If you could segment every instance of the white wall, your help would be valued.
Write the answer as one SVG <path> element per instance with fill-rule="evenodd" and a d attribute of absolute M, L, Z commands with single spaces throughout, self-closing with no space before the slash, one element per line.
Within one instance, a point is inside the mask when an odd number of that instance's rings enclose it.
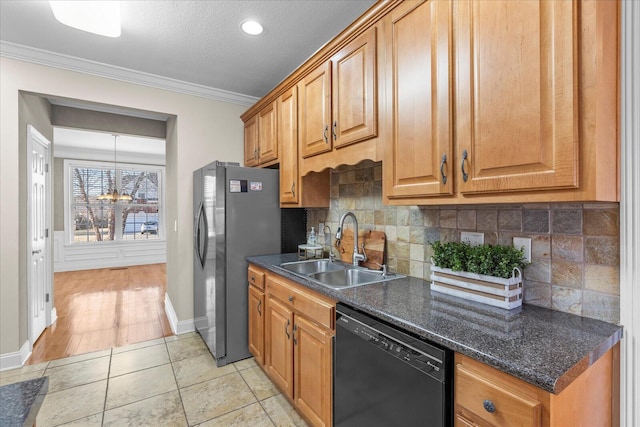
<path fill-rule="evenodd" d="M 239 117 L 247 107 L 76 72 L 0 57 L 0 201 L 0 350 L 0 355 L 19 351 L 27 338 L 25 320 L 26 304 L 17 304 L 18 296 L 26 287 L 26 278 L 19 267 L 26 264 L 26 256 L 20 253 L 19 228 L 22 221 L 17 203 L 9 202 L 20 200 L 20 183 L 27 178 L 21 175 L 20 151 L 25 149 L 19 142 L 19 114 L 18 101 L 19 91 L 62 97 L 157 112 L 175 116 L 170 119 L 167 140 L 167 185 L 166 190 L 167 214 L 167 269 L 168 293 L 179 320 L 193 319 L 192 296 L 192 171 L 215 159 L 243 162 L 243 126 Z"/>

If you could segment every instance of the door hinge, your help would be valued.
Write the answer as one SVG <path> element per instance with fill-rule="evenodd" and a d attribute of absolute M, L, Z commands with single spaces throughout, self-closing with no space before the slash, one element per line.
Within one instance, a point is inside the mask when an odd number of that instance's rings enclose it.
<path fill-rule="evenodd" d="M 48 292 L 45 297 L 45 302 L 48 303 L 50 299 L 50 295 Z"/>
<path fill-rule="evenodd" d="M 49 164 L 47 164 L 49 163 L 45 164 L 45 172 L 48 173 L 49 171 Z"/>
<path fill-rule="evenodd" d="M 48 238 L 49 236 L 49 229 L 47 229 L 49 228 L 45 229 L 45 238 Z"/>

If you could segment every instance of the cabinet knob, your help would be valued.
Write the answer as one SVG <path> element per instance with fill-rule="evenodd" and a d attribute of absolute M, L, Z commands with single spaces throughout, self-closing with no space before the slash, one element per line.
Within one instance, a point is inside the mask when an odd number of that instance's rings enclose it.
<path fill-rule="evenodd" d="M 255 276 L 251 276 L 251 281 L 254 282 L 255 282 Z"/>
<path fill-rule="evenodd" d="M 490 413 L 494 413 L 496 410 L 496 408 L 493 402 L 492 401 L 487 399 L 483 401 L 483 406 L 486 411 Z"/>
<path fill-rule="evenodd" d="M 289 302 L 293 302 L 294 298 L 293 296 L 289 296 L 288 299 Z"/>

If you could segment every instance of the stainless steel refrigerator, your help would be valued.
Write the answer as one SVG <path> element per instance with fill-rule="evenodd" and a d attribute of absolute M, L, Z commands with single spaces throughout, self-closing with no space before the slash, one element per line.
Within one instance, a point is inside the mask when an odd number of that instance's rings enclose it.
<path fill-rule="evenodd" d="M 279 207 L 279 175 L 277 170 L 239 167 L 235 164 L 214 162 L 193 173 L 194 191 L 193 203 L 194 223 L 194 314 L 196 330 L 200 334 L 214 356 L 219 367 L 251 356 L 248 350 L 248 307 L 247 256 L 281 253 L 281 211 Z"/>

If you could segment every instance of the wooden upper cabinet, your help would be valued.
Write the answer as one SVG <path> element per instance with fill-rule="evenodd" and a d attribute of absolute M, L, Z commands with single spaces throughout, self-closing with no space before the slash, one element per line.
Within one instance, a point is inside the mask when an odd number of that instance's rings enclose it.
<path fill-rule="evenodd" d="M 266 106 L 255 115 L 246 121 L 244 125 L 244 166 L 249 167 L 271 164 L 278 160 L 277 118 L 277 113 L 276 102 L 274 101 Z"/>
<path fill-rule="evenodd" d="M 294 86 L 278 98 L 277 105 L 277 130 L 278 140 L 280 147 L 280 204 L 299 204 L 299 199 L 300 189 L 298 171 L 298 127 L 297 104 L 297 87 Z"/>
<path fill-rule="evenodd" d="M 331 133 L 336 148 L 377 136 L 377 105 L 376 58 L 376 29 L 374 26 L 362 34 L 339 51 L 331 58 L 332 74 L 332 115 L 333 119 Z"/>
<path fill-rule="evenodd" d="M 330 125 L 331 117 L 331 68 L 330 63 L 326 62 L 306 76 L 298 83 L 299 109 L 299 144 L 303 158 L 332 150 L 332 142 Z"/>
<path fill-rule="evenodd" d="M 244 125 L 244 165 L 248 167 L 258 166 L 258 157 L 257 153 L 258 143 L 258 126 L 257 115 L 247 120 Z"/>
<path fill-rule="evenodd" d="M 454 34 L 456 49 L 456 160 L 451 163 L 458 166 L 458 192 L 463 193 L 489 193 L 512 191 L 576 188 L 579 184 L 578 163 L 579 152 L 578 93 L 577 75 L 578 69 L 578 3 L 573 1 L 457 0 L 454 4 Z"/>
<path fill-rule="evenodd" d="M 384 41 L 387 60 L 385 72 L 386 102 L 386 148 L 383 167 L 385 193 L 388 198 L 429 196 L 453 193 L 453 141 L 451 117 L 451 100 L 452 88 L 450 59 L 451 55 L 451 2 L 433 0 L 423 2 L 407 2 L 394 9 L 385 19 L 385 34 Z"/>
<path fill-rule="evenodd" d="M 273 102 L 258 113 L 258 160 L 260 164 L 266 163 L 270 161 L 278 159 L 277 119 L 276 108 L 276 102 Z"/>

